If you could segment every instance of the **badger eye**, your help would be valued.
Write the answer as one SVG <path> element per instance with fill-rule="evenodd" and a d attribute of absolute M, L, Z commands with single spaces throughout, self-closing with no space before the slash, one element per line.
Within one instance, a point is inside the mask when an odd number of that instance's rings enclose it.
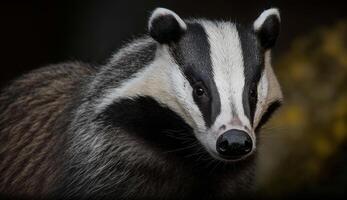
<path fill-rule="evenodd" d="M 195 87 L 195 92 L 196 96 L 198 96 L 199 97 L 204 95 L 205 94 L 205 90 L 201 87 L 197 86 L 199 87 Z"/>
<path fill-rule="evenodd" d="M 206 96 L 206 90 L 202 83 L 198 82 L 200 83 L 198 83 L 194 85 L 193 94 L 194 96 L 200 98 Z"/>

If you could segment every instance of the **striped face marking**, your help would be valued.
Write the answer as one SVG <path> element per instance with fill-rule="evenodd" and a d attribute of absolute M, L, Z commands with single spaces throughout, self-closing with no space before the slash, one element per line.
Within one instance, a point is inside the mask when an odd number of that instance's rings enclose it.
<path fill-rule="evenodd" d="M 188 29 L 185 35 L 178 44 L 174 44 L 171 48 L 171 53 L 193 89 L 193 98 L 196 105 L 198 105 L 204 119 L 206 126 L 210 127 L 220 112 L 221 107 L 218 90 L 214 79 L 213 66 L 210 54 L 211 48 L 204 27 L 198 23 L 188 23 Z M 199 96 L 199 91 L 204 93 L 203 95 Z"/>
<path fill-rule="evenodd" d="M 203 116 L 206 126 L 210 129 L 219 129 L 222 127 L 231 128 L 231 126 L 236 125 L 240 128 L 245 127 L 251 129 L 257 101 L 257 86 L 264 68 L 263 56 L 254 34 L 247 30 L 228 22 L 195 21 L 187 23 L 187 32 L 178 43 L 170 46 L 171 53 L 193 89 L 193 97 L 195 102 Z M 204 90 L 205 96 L 198 98 L 194 93 L 195 90 L 200 88 Z"/>
<path fill-rule="evenodd" d="M 260 106 L 266 107 L 267 102 L 267 92 L 270 86 L 265 72 L 265 57 L 269 56 L 258 40 L 256 33 L 250 28 L 228 22 L 215 22 L 200 20 L 198 21 L 187 22 L 187 30 L 178 43 L 174 43 L 169 45 L 170 52 L 181 71 L 190 84 L 191 88 L 186 95 L 192 95 L 194 102 L 197 106 L 205 123 L 205 128 L 198 128 L 204 132 L 197 135 L 199 139 L 210 152 L 215 152 L 216 140 L 224 133 L 229 130 L 235 129 L 245 131 L 254 141 L 256 140 L 255 131 L 257 130 L 256 117 L 256 113 L 264 112 Z M 201 89 L 205 94 L 198 98 L 195 91 Z M 256 142 L 253 142 L 253 149 L 255 149 Z"/>

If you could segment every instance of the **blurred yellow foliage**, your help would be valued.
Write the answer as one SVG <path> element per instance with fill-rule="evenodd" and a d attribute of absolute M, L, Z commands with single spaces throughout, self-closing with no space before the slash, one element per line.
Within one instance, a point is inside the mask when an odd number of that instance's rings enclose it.
<path fill-rule="evenodd" d="M 265 166 L 260 172 L 260 184 L 263 191 L 270 193 L 280 193 L 294 191 L 306 185 L 313 184 L 324 176 L 331 160 L 340 151 L 340 147 L 347 144 L 347 21 L 342 21 L 331 27 L 323 27 L 295 40 L 289 50 L 274 63 L 274 69 L 282 86 L 285 98 L 284 106 L 268 126 L 275 128 L 268 131 L 264 130 L 261 134 L 276 135 L 280 137 L 268 137 L 269 139 L 262 148 L 268 154 L 261 154 L 260 167 Z M 273 163 L 270 167 L 268 163 Z"/>
<path fill-rule="evenodd" d="M 345 121 L 342 119 L 338 119 L 334 124 L 334 131 L 333 129 L 334 137 L 336 138 L 334 138 L 336 142 L 339 142 L 345 140 L 347 135 L 346 132 L 347 134 L 347 126 L 346 121 Z"/>
<path fill-rule="evenodd" d="M 315 152 L 317 155 L 317 157 L 323 159 L 330 155 L 333 151 L 333 148 L 331 144 L 326 138 L 321 136 L 321 137 L 318 138 L 314 140 L 315 146 Z"/>

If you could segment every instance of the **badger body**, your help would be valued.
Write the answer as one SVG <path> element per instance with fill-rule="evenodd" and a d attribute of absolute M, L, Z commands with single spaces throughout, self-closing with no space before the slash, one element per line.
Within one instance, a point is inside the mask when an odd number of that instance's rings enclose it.
<path fill-rule="evenodd" d="M 122 199 L 137 198 L 180 199 L 198 198 L 207 199 L 221 199 L 240 195 L 253 189 L 254 181 L 256 134 L 268 118 L 282 97 L 277 81 L 270 64 L 269 52 L 278 34 L 279 17 L 277 9 L 271 9 L 263 12 L 250 28 L 228 22 L 218 22 L 203 20 L 183 20 L 176 14 L 168 10 L 160 8 L 154 11 L 149 21 L 149 35 L 135 40 L 119 50 L 106 65 L 95 68 L 81 64 L 65 64 L 43 68 L 23 76 L 4 89 L 0 97 L 0 174 L 1 180 L 0 191 L 9 194 L 15 193 L 24 195 L 65 198 L 111 198 Z"/>

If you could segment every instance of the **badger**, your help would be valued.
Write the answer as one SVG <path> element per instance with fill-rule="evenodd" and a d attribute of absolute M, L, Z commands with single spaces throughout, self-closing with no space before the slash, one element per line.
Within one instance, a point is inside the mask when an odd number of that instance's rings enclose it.
<path fill-rule="evenodd" d="M 271 8 L 262 12 L 256 20 L 248 25 L 227 21 L 214 21 L 203 19 L 182 19 L 173 11 L 163 8 L 156 8 L 148 19 L 148 34 L 127 44 L 111 57 L 104 66 L 92 66 L 76 62 L 48 66 L 32 71 L 13 81 L 1 91 L 0 98 L 0 192 L 6 195 L 27 197 L 127 199 L 189 199 L 193 198 L 208 199 L 225 199 L 254 191 L 255 172 L 259 131 L 275 110 L 281 105 L 282 95 L 280 87 L 271 65 L 271 50 L 274 46 L 280 30 L 280 15 L 277 8 Z"/>

